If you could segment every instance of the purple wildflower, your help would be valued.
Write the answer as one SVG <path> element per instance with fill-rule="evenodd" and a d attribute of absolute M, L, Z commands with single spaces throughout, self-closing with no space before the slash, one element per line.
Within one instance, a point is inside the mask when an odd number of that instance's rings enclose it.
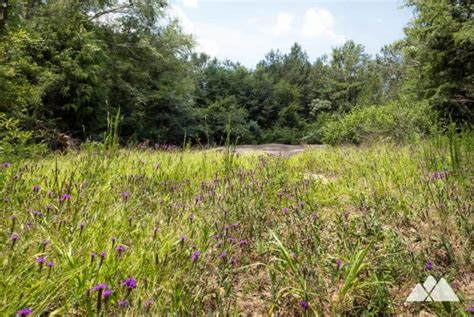
<path fill-rule="evenodd" d="M 20 236 L 19 234 L 15 233 L 13 233 L 10 238 L 10 240 L 14 243 L 17 241 Z"/>
<path fill-rule="evenodd" d="M 286 216 L 287 215 L 289 211 L 290 210 L 286 207 L 283 208 L 283 212 Z"/>
<path fill-rule="evenodd" d="M 101 257 L 104 258 L 105 258 L 107 254 L 106 251 L 102 251 L 100 254 Z"/>
<path fill-rule="evenodd" d="M 200 251 L 197 251 L 193 252 L 193 253 L 191 257 L 192 263 L 196 263 L 199 258 L 201 254 L 201 252 Z"/>
<path fill-rule="evenodd" d="M 45 257 L 43 256 L 39 256 L 35 258 L 35 262 L 41 265 L 45 262 Z"/>
<path fill-rule="evenodd" d="M 9 162 L 5 162 L 2 164 L 3 168 L 7 168 L 11 166 L 12 164 Z"/>
<path fill-rule="evenodd" d="M 113 292 L 112 290 L 108 289 L 107 289 L 102 293 L 102 297 L 105 299 L 107 299 Z"/>
<path fill-rule="evenodd" d="M 338 259 L 335 260 L 335 261 L 338 266 L 341 267 L 343 263 L 342 260 Z"/>
<path fill-rule="evenodd" d="M 144 302 L 144 306 L 147 308 L 151 307 L 154 303 L 154 301 L 152 300 L 147 300 Z"/>
<path fill-rule="evenodd" d="M 135 289 L 137 285 L 137 281 L 135 279 L 131 278 L 126 278 L 123 282 L 122 284 L 128 288 L 130 290 Z"/>
<path fill-rule="evenodd" d="M 91 289 L 95 291 L 104 290 L 108 288 L 108 285 L 105 283 L 100 283 L 98 284 Z"/>
<path fill-rule="evenodd" d="M 34 185 L 32 189 L 33 189 L 34 192 L 39 192 L 41 188 L 39 185 Z"/>
<path fill-rule="evenodd" d="M 222 252 L 221 254 L 220 252 L 219 258 L 221 259 L 225 259 L 227 257 L 227 253 L 226 252 Z"/>
<path fill-rule="evenodd" d="M 433 262 L 431 261 L 427 261 L 425 265 L 425 269 L 428 270 L 432 270 L 433 268 Z"/>
<path fill-rule="evenodd" d="M 248 243 L 248 241 L 244 239 L 242 240 L 240 240 L 239 243 L 240 247 L 245 247 Z"/>
<path fill-rule="evenodd" d="M 128 306 L 129 302 L 128 300 L 119 300 L 119 306 L 120 308 L 124 308 Z"/>
<path fill-rule="evenodd" d="M 52 261 L 48 261 L 47 264 L 47 266 L 51 268 L 54 267 L 54 262 Z"/>
<path fill-rule="evenodd" d="M 125 252 L 125 246 L 123 245 L 118 245 L 116 249 L 120 256 L 121 255 Z"/>
<path fill-rule="evenodd" d="M 437 171 L 433 172 L 433 173 L 431 177 L 431 180 L 438 180 L 445 179 L 447 177 L 448 173 L 447 171 Z"/>
<path fill-rule="evenodd" d="M 184 243 L 184 242 L 186 239 L 187 238 L 183 235 L 182 234 L 179 238 L 180 243 Z"/>
<path fill-rule="evenodd" d="M 91 252 L 91 257 L 93 258 L 97 256 L 97 253 L 95 252 Z"/>
<path fill-rule="evenodd" d="M 120 195 L 122 199 L 126 201 L 129 197 L 130 195 L 131 194 L 127 191 L 123 191 L 125 192 L 121 192 Z"/>
<path fill-rule="evenodd" d="M 65 194 L 62 194 L 59 200 L 61 202 L 67 201 L 70 200 L 71 196 L 71 195 L 67 193 L 63 193 Z"/>
<path fill-rule="evenodd" d="M 471 314 L 474 314 L 474 307 L 471 307 L 467 309 L 467 312 Z"/>
<path fill-rule="evenodd" d="M 32 313 L 32 309 L 28 308 L 23 308 L 21 309 L 17 312 L 16 317 L 19 317 L 28 316 Z"/>
<path fill-rule="evenodd" d="M 299 304 L 304 310 L 308 310 L 309 308 L 309 303 L 306 301 L 303 300 L 299 302 Z"/>
<path fill-rule="evenodd" d="M 41 212 L 37 210 L 35 210 L 34 213 L 35 216 L 40 217 L 41 216 Z"/>
<path fill-rule="evenodd" d="M 231 264 L 235 266 L 236 265 L 238 264 L 238 261 L 236 256 L 232 256 L 231 259 Z"/>

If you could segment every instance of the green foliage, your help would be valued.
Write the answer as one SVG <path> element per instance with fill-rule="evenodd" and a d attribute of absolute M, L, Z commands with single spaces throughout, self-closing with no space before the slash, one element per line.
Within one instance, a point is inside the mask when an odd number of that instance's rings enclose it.
<path fill-rule="evenodd" d="M 408 0 L 406 4 L 415 8 L 415 18 L 406 29 L 406 38 L 385 46 L 377 56 L 369 56 L 362 45 L 350 40 L 312 62 L 300 44 L 295 43 L 287 53 L 272 49 L 252 70 L 230 60 L 221 61 L 196 52 L 192 36 L 184 33 L 178 22 L 167 20 L 168 2 L 163 0 L 138 0 L 134 1 L 100 0 L 85 1 L 73 0 L 27 1 L 9 0 L 7 24 L 0 29 L 0 112 L 19 120 L 22 127 L 37 132 L 39 138 L 53 140 L 58 133 L 65 133 L 77 139 L 99 141 L 107 130 L 107 113 L 123 113 L 121 132 L 122 143 L 167 143 L 181 145 L 184 139 L 187 144 L 224 144 L 226 137 L 226 125 L 230 120 L 232 142 L 246 143 L 279 142 L 294 144 L 304 142 L 363 142 L 368 135 L 385 135 L 383 120 L 401 123 L 402 127 L 393 140 L 405 139 L 401 129 L 417 125 L 418 118 L 410 118 L 402 125 L 401 117 L 412 115 L 404 112 L 396 120 L 394 115 L 382 115 L 390 106 L 378 113 L 373 106 L 358 116 L 352 114 L 344 121 L 371 131 L 357 131 L 328 122 L 329 128 L 339 132 L 332 138 L 323 132 L 326 121 L 351 112 L 362 113 L 360 109 L 367 105 L 383 105 L 405 97 L 416 103 L 425 100 L 446 121 L 472 123 L 473 25 L 467 1 Z M 369 129 L 368 118 L 377 120 Z M 348 118 L 357 118 L 363 121 L 356 124 Z"/>
<path fill-rule="evenodd" d="M 379 144 L 363 147 L 324 147 L 288 157 L 230 152 L 177 150 L 172 152 L 119 149 L 111 155 L 92 146 L 82 150 L 12 161 L 12 166 L 0 166 L 0 191 L 3 213 L 0 223 L 1 272 L 0 305 L 3 315 L 14 316 L 19 309 L 30 306 L 34 315 L 143 316 L 188 315 L 191 310 L 194 315 L 290 315 L 349 316 L 416 315 L 422 311 L 434 315 L 452 315 L 441 305 L 407 305 L 405 299 L 415 285 L 431 274 L 438 279 L 443 275 L 452 286 L 456 280 L 459 303 L 452 303 L 452 311 L 464 312 L 469 304 L 470 268 L 472 264 L 472 225 L 471 216 L 473 161 L 473 135 L 456 133 L 455 138 L 443 135 L 412 145 Z M 98 314 L 97 293 L 93 287 L 104 282 L 113 291 L 108 300 L 103 300 Z M 122 283 L 128 277 L 137 279 L 137 287 L 129 291 Z M 446 172 L 447 177 L 433 178 L 434 172 Z M 121 308 L 118 301 L 129 300 L 129 306 Z M 432 261 L 433 267 L 429 271 L 424 268 L 427 261 Z M 116 250 L 119 245 L 126 246 L 122 255 Z M 192 253 L 202 252 L 193 264 Z M 46 258 L 42 265 L 34 260 L 41 256 Z M 303 300 L 309 305 L 307 311 L 301 306 Z"/>
<path fill-rule="evenodd" d="M 415 10 L 415 18 L 405 30 L 407 44 L 405 50 L 409 67 L 405 89 L 409 93 L 419 98 L 429 100 L 431 105 L 436 108 L 448 122 L 451 118 L 459 123 L 463 122 L 472 124 L 474 120 L 474 88 L 473 83 L 474 77 L 474 25 L 472 17 L 472 5 L 471 1 L 429 0 L 407 0 L 406 4 Z"/>
<path fill-rule="evenodd" d="M 7 161 L 18 159 L 28 158 L 32 156 L 41 154 L 45 152 L 45 146 L 37 141 L 32 131 L 26 131 L 20 127 L 20 121 L 17 119 L 9 118 L 4 114 L 0 112 L 0 161 L 6 162 Z"/>
<path fill-rule="evenodd" d="M 412 103 L 406 100 L 389 103 L 383 106 L 377 106 L 359 107 L 354 109 L 346 115 L 341 116 L 331 121 L 327 122 L 323 130 L 323 141 L 332 144 L 342 144 L 346 143 L 359 144 L 365 142 L 380 140 L 389 140 L 395 142 L 405 142 L 413 140 L 419 137 L 427 136 L 436 125 L 436 115 L 426 102 Z"/>

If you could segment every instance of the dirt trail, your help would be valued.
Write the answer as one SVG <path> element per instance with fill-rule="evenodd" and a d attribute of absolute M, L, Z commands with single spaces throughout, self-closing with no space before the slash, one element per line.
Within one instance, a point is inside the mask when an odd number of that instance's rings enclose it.
<path fill-rule="evenodd" d="M 297 145 L 275 144 L 261 144 L 259 145 L 240 145 L 236 146 L 236 152 L 242 154 L 247 153 L 258 152 L 262 152 L 273 155 L 289 156 L 300 153 L 307 149 L 312 149 L 323 148 L 325 145 Z M 226 148 L 220 147 L 215 150 L 222 151 Z"/>

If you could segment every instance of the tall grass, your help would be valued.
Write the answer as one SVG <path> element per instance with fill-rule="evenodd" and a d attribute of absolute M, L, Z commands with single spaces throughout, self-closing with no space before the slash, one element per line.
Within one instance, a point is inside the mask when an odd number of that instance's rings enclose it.
<path fill-rule="evenodd" d="M 0 168 L 0 193 L 1 197 L 0 240 L 1 268 L 0 307 L 3 315 L 14 315 L 20 308 L 31 307 L 33 314 L 78 315 L 189 315 L 218 314 L 222 315 L 283 313 L 289 315 L 369 315 L 428 312 L 447 315 L 466 314 L 472 261 L 472 214 L 473 137 L 466 135 L 442 137 L 410 146 L 379 145 L 368 147 L 343 147 L 312 150 L 289 158 L 187 150 L 170 152 L 120 149 L 110 136 L 107 149 L 115 148 L 113 156 L 90 144 L 80 152 L 50 155 L 38 160 L 14 161 Z M 429 275 L 446 278 L 462 301 L 448 306 L 431 303 L 406 304 L 405 300 L 413 287 Z M 105 299 L 96 286 L 104 282 L 113 293 Z M 126 278 L 136 279 L 137 287 L 130 289 L 123 283 Z"/>

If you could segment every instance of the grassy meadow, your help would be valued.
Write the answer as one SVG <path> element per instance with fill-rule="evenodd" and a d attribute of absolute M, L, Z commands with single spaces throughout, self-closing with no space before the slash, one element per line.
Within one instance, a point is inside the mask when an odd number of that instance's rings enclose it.
<path fill-rule="evenodd" d="M 271 314 L 313 316 L 400 314 L 468 315 L 474 290 L 472 257 L 474 137 L 441 137 L 407 146 L 384 144 L 360 147 L 325 147 L 289 157 L 267 155 L 263 153 L 239 155 L 229 151 L 106 149 L 99 145 L 87 144 L 77 151 L 50 154 L 34 159 L 5 162 L 0 169 L 1 220 L 0 225 L 0 243 L 1 267 L 0 304 L 2 316 L 20 315 L 31 310 L 33 315 L 84 316 L 205 315 L 266 315 Z M 423 282 L 428 275 L 446 278 L 460 299 L 458 303 L 404 303 L 416 283 Z"/>

